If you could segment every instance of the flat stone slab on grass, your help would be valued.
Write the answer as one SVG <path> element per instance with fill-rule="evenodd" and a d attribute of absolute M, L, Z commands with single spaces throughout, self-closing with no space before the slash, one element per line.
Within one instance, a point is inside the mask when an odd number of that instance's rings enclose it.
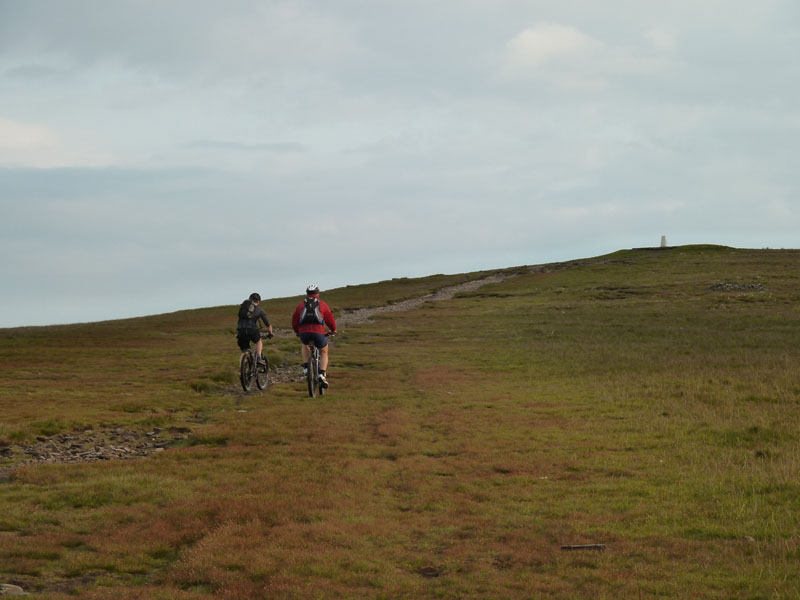
<path fill-rule="evenodd" d="M 7 584 L 0 583 L 0 595 L 13 596 L 28 596 L 29 594 L 24 591 L 21 587 L 15 585 Z"/>

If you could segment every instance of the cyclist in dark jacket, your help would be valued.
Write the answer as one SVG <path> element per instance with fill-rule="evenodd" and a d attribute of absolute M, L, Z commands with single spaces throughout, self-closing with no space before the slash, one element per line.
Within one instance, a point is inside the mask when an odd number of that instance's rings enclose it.
<path fill-rule="evenodd" d="M 265 312 L 260 306 L 261 296 L 257 292 L 250 295 L 249 300 L 253 305 L 253 309 L 248 318 L 239 318 L 237 326 L 237 341 L 242 352 L 246 352 L 250 347 L 252 341 L 255 345 L 254 351 L 258 361 L 263 364 L 265 362 L 262 356 L 262 348 L 263 346 L 258 323 L 260 319 L 264 324 L 270 337 L 273 335 L 273 329 Z"/>
<path fill-rule="evenodd" d="M 319 287 L 315 284 L 310 284 L 306 290 L 306 297 L 295 309 L 292 319 L 292 328 L 301 340 L 302 344 L 301 349 L 303 364 L 303 374 L 305 375 L 308 368 L 308 364 L 311 352 L 308 345 L 315 345 L 320 351 L 320 379 L 323 387 L 328 388 L 327 373 L 328 357 L 328 341 L 326 335 L 326 324 L 330 331 L 330 335 L 335 335 L 337 326 L 335 319 L 327 303 L 319 299 Z M 314 313 L 309 312 L 306 308 L 309 301 L 318 308 Z"/>

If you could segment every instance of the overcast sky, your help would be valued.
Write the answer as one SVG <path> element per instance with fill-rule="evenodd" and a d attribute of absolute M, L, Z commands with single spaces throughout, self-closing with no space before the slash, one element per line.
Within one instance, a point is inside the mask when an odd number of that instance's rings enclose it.
<path fill-rule="evenodd" d="M 0 0 L 0 327 L 93 321 L 236 303 L 255 290 L 267 297 L 300 294 L 310 281 L 327 288 L 399 277 L 458 272 L 572 259 L 658 243 L 665 234 L 670 244 L 713 243 L 742 247 L 798 247 L 800 168 L 800 3 L 795 0 L 291 0 Z"/>

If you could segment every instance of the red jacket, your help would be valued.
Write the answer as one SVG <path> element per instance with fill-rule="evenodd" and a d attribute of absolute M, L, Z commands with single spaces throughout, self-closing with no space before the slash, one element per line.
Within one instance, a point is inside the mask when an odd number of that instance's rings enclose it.
<path fill-rule="evenodd" d="M 300 324 L 300 316 L 304 305 L 304 301 L 297 306 L 292 317 L 292 327 L 295 333 L 313 333 L 326 334 L 325 325 L 330 329 L 331 332 L 336 332 L 336 322 L 332 312 L 329 307 L 324 301 L 320 300 L 319 305 L 321 315 L 325 324 L 311 324 Z M 319 298 L 319 295 L 312 296 Z"/>

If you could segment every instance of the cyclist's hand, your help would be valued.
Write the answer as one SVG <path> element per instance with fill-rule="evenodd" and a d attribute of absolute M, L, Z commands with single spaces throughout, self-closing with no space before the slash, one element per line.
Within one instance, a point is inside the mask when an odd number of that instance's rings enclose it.
<path fill-rule="evenodd" d="M 274 336 L 274 334 L 270 332 L 270 333 L 267 334 L 267 339 L 272 339 Z"/>

